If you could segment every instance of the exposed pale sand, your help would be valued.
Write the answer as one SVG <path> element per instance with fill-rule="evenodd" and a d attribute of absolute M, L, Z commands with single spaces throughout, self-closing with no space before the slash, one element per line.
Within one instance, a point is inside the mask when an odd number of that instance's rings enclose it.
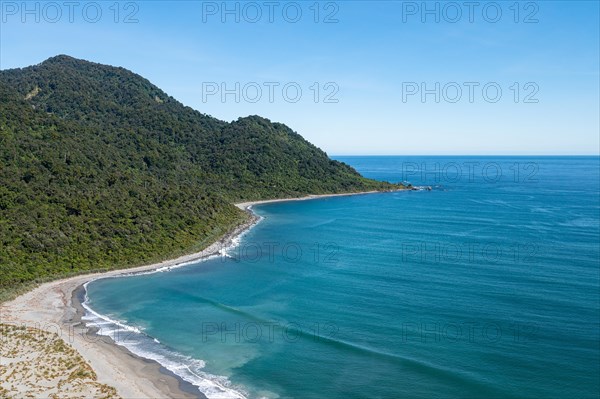
<path fill-rule="evenodd" d="M 263 204 L 283 202 L 296 201 L 312 200 L 314 199 L 334 197 L 359 195 L 368 194 L 379 193 L 382 191 L 368 191 L 364 192 L 350 193 L 334 194 L 310 195 L 303 197 L 293 198 L 277 199 L 265 200 L 253 201 L 234 204 L 239 208 L 243 210 L 247 210 L 253 206 Z"/>
<path fill-rule="evenodd" d="M 182 381 L 164 370 L 158 363 L 138 357 L 123 347 L 116 345 L 109 337 L 101 337 L 89 332 L 81 323 L 78 316 L 78 309 L 81 305 L 74 294 L 77 289 L 87 282 L 98 278 L 114 276 L 121 274 L 148 271 L 194 261 L 216 254 L 223 248 L 230 244 L 233 239 L 254 224 L 258 220 L 253 214 L 249 221 L 237 227 L 223 238 L 200 252 L 155 264 L 122 270 L 117 270 L 99 274 L 84 275 L 45 283 L 13 300 L 0 305 L 0 323 L 31 327 L 57 333 L 66 343 L 70 345 L 91 365 L 97 376 L 98 383 L 114 387 L 122 398 L 191 398 L 204 397 L 200 392 L 192 394 L 181 389 Z M 31 381 L 22 381 L 23 384 L 36 385 L 35 377 L 30 374 Z M 67 396 L 66 391 L 58 396 Z M 3 358 L 8 357 L 1 353 Z"/>
<path fill-rule="evenodd" d="M 28 397 L 101 398 L 109 399 L 118 398 L 115 388 L 97 382 L 97 375 L 92 369 L 73 348 L 68 346 L 56 333 L 44 331 L 30 327 L 22 327 L 3 324 L 0 328 L 0 335 L 4 338 L 0 342 L 0 352 L 2 356 L 0 360 L 0 397 Z"/>
<path fill-rule="evenodd" d="M 125 273 L 148 271 L 198 260 L 217 253 L 231 243 L 233 239 L 256 223 L 259 219 L 250 211 L 251 205 L 288 201 L 296 201 L 330 197 L 375 193 L 371 192 L 325 195 L 312 195 L 307 197 L 247 202 L 235 204 L 239 208 L 248 211 L 251 215 L 250 219 L 219 240 L 200 252 L 155 264 L 122 270 L 117 270 L 99 274 L 84 275 L 55 281 L 43 284 L 11 301 L 0 304 L 0 323 L 23 325 L 57 333 L 64 341 L 70 345 L 91 365 L 97 376 L 97 382 L 116 388 L 117 394 L 124 398 L 179 398 L 204 397 L 200 392 L 194 393 L 182 380 L 167 372 L 156 362 L 140 358 L 122 347 L 115 344 L 110 338 L 98 336 L 92 333 L 80 322 L 81 306 L 77 299 L 76 290 L 87 282 L 99 278 L 119 275 Z M 23 381 L 23 383 L 35 383 L 35 381 Z"/>

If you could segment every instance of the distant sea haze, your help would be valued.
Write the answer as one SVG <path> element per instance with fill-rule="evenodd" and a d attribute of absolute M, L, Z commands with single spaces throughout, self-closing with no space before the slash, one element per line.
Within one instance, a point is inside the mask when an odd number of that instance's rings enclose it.
<path fill-rule="evenodd" d="M 154 359 L 196 386 L 210 398 L 238 397 L 299 398 L 597 398 L 600 387 L 599 320 L 600 164 L 599 157 L 337 157 L 368 177 L 396 182 L 407 181 L 433 190 L 384 193 L 255 206 L 254 211 L 265 218 L 222 257 L 158 273 L 98 280 L 87 285 L 88 321 L 136 353 Z"/>

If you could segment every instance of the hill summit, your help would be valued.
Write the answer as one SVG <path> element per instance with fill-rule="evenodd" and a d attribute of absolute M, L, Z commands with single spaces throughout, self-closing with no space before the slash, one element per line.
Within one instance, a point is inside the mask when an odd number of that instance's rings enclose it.
<path fill-rule="evenodd" d="M 125 69 L 59 55 L 34 66 L 0 72 L 0 295 L 38 280 L 98 269 L 125 267 L 173 256 L 206 246 L 247 217 L 231 204 L 235 201 L 290 197 L 314 194 L 386 190 L 402 187 L 364 178 L 348 165 L 334 160 L 285 125 L 257 116 L 248 116 L 229 124 L 185 106 L 141 76 Z"/>

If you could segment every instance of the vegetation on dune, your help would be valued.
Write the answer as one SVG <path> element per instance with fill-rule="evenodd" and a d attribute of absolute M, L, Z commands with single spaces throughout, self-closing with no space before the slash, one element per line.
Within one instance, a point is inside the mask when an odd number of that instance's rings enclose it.
<path fill-rule="evenodd" d="M 60 55 L 33 67 L 0 71 L 0 301 L 37 281 L 100 269 L 122 268 L 165 258 L 202 248 L 245 219 L 246 215 L 231 204 L 235 201 L 288 197 L 314 194 L 396 189 L 401 187 L 364 178 L 348 165 L 329 159 L 326 154 L 284 125 L 256 116 L 251 116 L 227 123 L 184 106 L 143 78 L 124 69 L 101 65 Z"/>
<path fill-rule="evenodd" d="M 118 395 L 115 388 L 98 382 L 96 374 L 88 363 L 69 345 L 64 342 L 57 334 L 34 328 L 9 324 L 0 324 L 0 352 L 3 362 L 0 366 L 0 398 L 33 398 L 37 397 L 58 398 L 79 398 L 92 397 L 100 399 L 117 399 Z"/>

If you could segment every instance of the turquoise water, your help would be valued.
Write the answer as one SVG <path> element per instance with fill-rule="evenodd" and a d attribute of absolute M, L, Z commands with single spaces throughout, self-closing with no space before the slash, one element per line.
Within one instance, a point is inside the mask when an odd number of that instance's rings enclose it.
<path fill-rule="evenodd" d="M 600 278 L 599 269 L 600 165 L 598 157 L 495 158 L 491 157 L 338 157 L 371 178 L 432 186 L 432 191 L 386 193 L 264 205 L 254 208 L 264 219 L 224 256 L 162 273 L 99 280 L 88 284 L 88 305 L 98 313 L 86 318 L 136 353 L 152 358 L 196 385 L 210 397 L 351 398 L 597 398 L 600 387 Z M 120 321 L 121 328 L 107 320 Z"/>

